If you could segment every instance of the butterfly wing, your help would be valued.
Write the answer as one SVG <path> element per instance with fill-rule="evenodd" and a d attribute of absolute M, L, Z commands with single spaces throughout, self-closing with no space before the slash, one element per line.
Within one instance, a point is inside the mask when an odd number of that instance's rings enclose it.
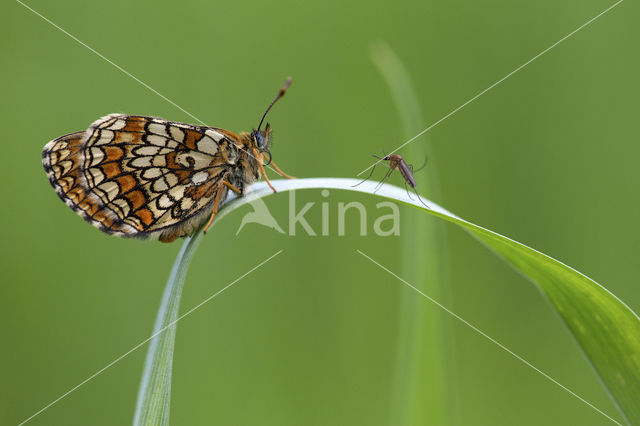
<path fill-rule="evenodd" d="M 218 191 L 225 191 L 221 199 L 226 195 L 226 188 L 220 183 L 230 173 L 238 153 L 233 139 L 235 135 L 220 129 L 173 122 L 156 118 L 118 114 L 113 114 L 95 121 L 87 131 L 68 134 L 50 142 L 43 148 L 43 164 L 52 185 L 62 200 L 90 223 L 107 233 L 127 237 L 146 237 L 159 235 L 163 240 L 171 240 L 177 237 L 191 234 L 212 211 L 214 198 Z"/>

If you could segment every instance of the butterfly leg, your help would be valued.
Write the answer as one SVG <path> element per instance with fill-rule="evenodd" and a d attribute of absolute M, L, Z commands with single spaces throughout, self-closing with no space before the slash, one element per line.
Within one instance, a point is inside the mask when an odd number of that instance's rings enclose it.
<path fill-rule="evenodd" d="M 222 182 L 218 187 L 214 201 L 214 204 L 212 213 L 203 231 L 203 234 L 207 234 L 206 233 L 208 229 L 211 225 L 215 216 L 217 213 L 219 206 L 221 195 L 223 191 L 222 190 L 222 186 L 227 182 L 223 181 Z"/>
<path fill-rule="evenodd" d="M 261 157 L 258 152 L 256 148 L 253 148 L 253 152 L 256 159 L 258 159 L 258 165 L 261 172 L 264 178 L 268 185 L 273 191 L 274 193 L 278 191 L 274 188 L 268 178 L 263 166 L 262 161 L 259 160 Z"/>
<path fill-rule="evenodd" d="M 233 191 L 239 195 L 242 195 L 242 191 L 239 189 L 235 187 L 235 186 L 224 180 L 223 179 L 222 184 L 223 184 Z"/>
<path fill-rule="evenodd" d="M 271 164 L 275 171 L 280 175 L 288 179 L 297 179 L 294 177 L 289 175 L 284 172 L 273 162 L 271 162 Z"/>

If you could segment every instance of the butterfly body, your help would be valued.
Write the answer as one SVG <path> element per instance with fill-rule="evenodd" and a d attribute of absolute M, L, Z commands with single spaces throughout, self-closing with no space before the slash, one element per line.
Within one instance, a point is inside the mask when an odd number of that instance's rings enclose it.
<path fill-rule="evenodd" d="M 291 82 L 290 77 L 266 110 L 256 130 L 236 134 L 221 128 L 180 123 L 152 117 L 122 114 L 111 114 L 96 121 L 85 131 L 64 135 L 46 144 L 42 153 L 42 162 L 50 182 L 58 195 L 66 204 L 87 221 L 106 233 L 122 237 L 158 238 L 164 242 L 191 235 L 208 219 L 204 233 L 211 224 L 219 207 L 231 189 L 242 197 L 250 185 L 262 175 L 271 188 L 275 191 L 266 174 L 263 164 L 266 155 L 276 172 L 287 178 L 294 178 L 284 173 L 272 162 L 270 153 L 271 129 L 268 122 L 264 130 L 260 130 L 267 114 L 278 99 L 282 97 Z"/>
<path fill-rule="evenodd" d="M 225 199 L 229 188 L 221 183 L 226 182 L 244 196 L 248 186 L 260 177 L 260 163 L 263 152 L 268 152 L 271 131 L 269 125 L 264 131 L 235 134 L 223 129 L 172 122 L 156 118 L 113 113 L 94 122 L 87 131 L 68 134 L 50 142 L 43 148 L 43 164 L 52 185 L 61 199 L 88 222 L 107 233 L 125 237 L 157 237 L 166 242 L 191 234 L 211 215 L 215 205 Z"/>

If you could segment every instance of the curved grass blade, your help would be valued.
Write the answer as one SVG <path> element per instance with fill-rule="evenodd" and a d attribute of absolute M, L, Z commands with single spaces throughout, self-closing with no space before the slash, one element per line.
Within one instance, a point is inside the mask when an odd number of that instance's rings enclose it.
<path fill-rule="evenodd" d="M 375 194 L 410 205 L 461 227 L 483 243 L 540 288 L 565 323 L 627 422 L 634 425 L 640 425 L 640 318 L 625 304 L 601 285 L 574 269 L 542 253 L 509 238 L 459 218 L 431 201 L 424 199 L 431 209 L 427 209 L 416 200 L 408 198 L 404 189 L 386 184 Z M 300 189 L 322 188 L 347 190 L 372 194 L 378 182 L 366 182 L 354 188 L 358 180 L 335 178 L 316 178 L 312 179 L 282 180 L 271 181 L 279 192 Z M 253 186 L 252 191 L 245 197 L 228 199 L 225 208 L 219 213 L 218 220 L 237 208 L 255 199 L 271 195 L 272 191 L 262 182 Z"/>
<path fill-rule="evenodd" d="M 630 308 L 599 284 L 577 271 L 548 256 L 509 238 L 459 218 L 431 201 L 426 199 L 432 210 L 425 209 L 417 200 L 410 200 L 403 189 L 386 184 L 375 194 L 380 196 L 407 204 L 462 227 L 481 241 L 539 287 L 561 317 L 627 421 L 635 426 L 640 424 L 640 319 Z M 148 352 L 134 420 L 135 425 L 168 424 L 171 383 L 171 372 L 175 334 L 175 324 L 182 287 L 189 263 L 202 236 L 200 230 L 191 238 L 186 240 L 172 270 L 158 315 L 155 330 L 165 330 L 154 337 Z M 272 184 L 280 192 L 301 189 L 340 189 L 372 194 L 378 182 L 366 182 L 354 188 L 357 179 L 325 178 L 274 180 Z M 216 218 L 215 224 L 234 210 L 256 199 L 272 195 L 272 190 L 262 181 L 253 186 L 250 193 L 240 198 L 230 195 Z"/>
<path fill-rule="evenodd" d="M 176 327 L 182 290 L 190 262 L 202 237 L 201 229 L 193 236 L 186 239 L 175 261 L 164 291 L 154 327 L 153 336 L 147 354 L 137 400 L 133 425 L 137 426 L 148 425 L 169 425 L 171 382 L 171 378 Z"/>

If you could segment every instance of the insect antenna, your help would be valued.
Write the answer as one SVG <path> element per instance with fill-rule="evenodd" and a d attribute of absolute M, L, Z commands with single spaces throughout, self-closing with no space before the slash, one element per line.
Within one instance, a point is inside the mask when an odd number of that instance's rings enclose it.
<path fill-rule="evenodd" d="M 272 160 L 272 155 L 270 151 L 268 149 L 264 151 L 265 156 L 266 155 L 268 155 L 269 161 L 263 166 L 269 166 L 271 164 Z"/>
<path fill-rule="evenodd" d="M 263 115 L 261 120 L 257 129 L 257 131 L 259 131 L 268 113 L 273 106 L 285 93 L 287 89 L 290 85 L 292 80 L 291 81 L 291 77 L 288 77 L 285 83 L 276 96 L 270 104 Z"/>
<path fill-rule="evenodd" d="M 414 173 L 416 173 L 424 168 L 427 164 L 428 160 L 428 156 L 425 156 L 425 160 L 424 164 L 421 167 L 414 171 L 412 168 L 412 171 Z"/>
<path fill-rule="evenodd" d="M 377 165 L 378 164 L 374 164 L 370 173 L 365 179 L 358 183 L 352 186 L 353 187 L 354 187 L 358 186 L 366 181 L 373 175 L 375 168 Z M 382 160 L 382 158 L 375 155 L 371 155 L 375 158 Z"/>

